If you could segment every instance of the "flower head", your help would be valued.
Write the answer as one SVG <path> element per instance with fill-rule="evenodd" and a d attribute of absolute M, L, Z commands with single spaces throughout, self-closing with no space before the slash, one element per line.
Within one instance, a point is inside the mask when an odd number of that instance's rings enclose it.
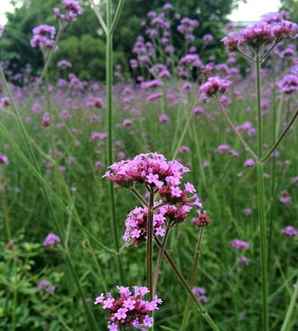
<path fill-rule="evenodd" d="M 196 287 L 192 289 L 192 291 L 197 298 L 200 303 L 202 304 L 206 304 L 208 301 L 208 299 L 205 288 L 200 287 Z"/>
<path fill-rule="evenodd" d="M 107 311 L 108 315 L 108 329 L 111 331 L 119 331 L 121 327 L 129 327 L 144 331 L 148 330 L 153 324 L 153 320 L 151 316 L 151 313 L 158 310 L 162 300 L 156 296 L 150 301 L 146 300 L 145 297 L 150 291 L 145 287 L 136 287 L 131 288 L 125 287 L 117 287 L 118 295 L 113 298 L 112 293 L 102 294 L 96 298 L 95 303 L 101 305 L 103 309 Z"/>
<path fill-rule="evenodd" d="M 56 289 L 57 288 L 48 281 L 49 280 L 43 279 L 41 280 L 37 283 L 38 290 L 39 289 L 50 294 L 54 294 L 54 293 Z"/>
<path fill-rule="evenodd" d="M 249 249 L 250 245 L 248 242 L 242 240 L 236 239 L 232 241 L 231 240 L 230 246 L 231 244 L 231 247 L 237 250 L 244 251 L 248 249 Z"/>
<path fill-rule="evenodd" d="M 286 236 L 289 237 L 294 237 L 298 236 L 298 229 L 293 226 L 289 225 L 282 229 L 281 233 Z"/>
<path fill-rule="evenodd" d="M 45 247 L 53 247 L 60 243 L 61 241 L 60 237 L 53 233 L 49 233 L 45 239 L 44 238 L 43 245 Z"/>
<path fill-rule="evenodd" d="M 291 94 L 298 91 L 298 79 L 297 75 L 293 74 L 286 74 L 277 84 L 277 85 L 281 92 L 287 94 Z"/>
<path fill-rule="evenodd" d="M 9 164 L 9 160 L 7 156 L 3 154 L 0 153 L 0 165 L 7 165 Z"/>
<path fill-rule="evenodd" d="M 54 47 L 55 43 L 55 39 L 56 31 L 55 27 L 44 24 L 38 26 L 33 29 L 33 36 L 31 40 L 31 46 L 34 48 L 51 49 Z"/>
<path fill-rule="evenodd" d="M 227 80 L 228 79 L 223 79 L 217 76 L 212 76 L 214 77 L 209 77 L 207 81 L 201 85 L 199 90 L 202 95 L 207 98 L 209 98 L 219 93 L 221 94 L 225 93 L 231 84 L 231 81 Z"/>
<path fill-rule="evenodd" d="M 56 17 L 62 21 L 69 22 L 74 22 L 78 17 L 82 15 L 82 9 L 80 4 L 78 0 L 63 0 L 62 3 L 62 8 L 54 8 L 53 12 Z"/>

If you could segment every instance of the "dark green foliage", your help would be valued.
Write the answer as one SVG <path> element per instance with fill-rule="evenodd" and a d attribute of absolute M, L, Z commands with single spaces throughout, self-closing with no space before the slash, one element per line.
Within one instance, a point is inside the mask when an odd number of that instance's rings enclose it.
<path fill-rule="evenodd" d="M 30 43 L 33 27 L 39 24 L 44 23 L 57 26 L 57 22 L 52 13 L 52 9 L 59 4 L 61 0 L 32 0 L 26 2 L 12 14 L 8 14 L 8 21 L 5 35 L 0 42 L 1 60 L 10 62 L 9 68 L 14 73 L 18 73 L 29 63 L 32 67 L 33 73 L 37 74 L 42 66 L 42 54 L 37 50 L 31 48 Z M 63 36 L 50 70 L 53 77 L 54 67 L 59 59 L 67 58 L 74 65 L 72 71 L 82 79 L 104 79 L 104 38 L 95 16 L 89 6 L 84 1 L 84 13 L 78 21 L 69 26 Z M 178 13 L 199 19 L 200 27 L 197 32 L 197 40 L 196 45 L 200 51 L 202 44 L 200 38 L 206 33 L 212 33 L 217 41 L 214 45 L 208 48 L 202 56 L 206 59 L 211 54 L 222 55 L 222 48 L 217 47 L 222 34 L 222 28 L 228 14 L 239 0 L 218 0 L 210 1 L 206 0 L 200 1 L 191 0 L 187 1 L 176 0 L 172 2 Z M 116 61 L 127 67 L 128 60 L 131 56 L 131 49 L 136 37 L 141 31 L 141 22 L 149 11 L 159 9 L 166 1 L 157 0 L 153 1 L 130 0 L 125 3 L 123 15 L 120 20 L 117 33 L 115 34 L 114 45 L 116 53 Z"/>

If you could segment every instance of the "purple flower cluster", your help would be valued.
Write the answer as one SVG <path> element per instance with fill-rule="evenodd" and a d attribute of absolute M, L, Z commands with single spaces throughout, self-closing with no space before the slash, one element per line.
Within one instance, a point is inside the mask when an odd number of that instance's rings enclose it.
<path fill-rule="evenodd" d="M 162 155 L 157 153 L 149 153 L 147 154 L 141 154 L 130 160 L 121 161 L 113 164 L 106 173 L 105 177 L 113 182 L 123 186 L 127 186 L 136 183 L 142 183 L 151 187 L 152 190 L 159 193 L 161 197 L 172 203 L 182 202 L 195 203 L 198 199 L 195 189 L 192 184 L 188 183 L 182 189 L 181 185 L 183 177 L 190 170 L 177 160 L 169 161 Z M 188 194 L 193 194 L 193 198 L 189 198 Z"/>
<path fill-rule="evenodd" d="M 96 298 L 95 303 L 101 305 L 103 309 L 109 313 L 108 331 L 119 331 L 123 327 L 131 327 L 138 330 L 147 331 L 153 324 L 153 319 L 150 315 L 155 311 L 159 310 L 159 306 L 163 301 L 156 296 L 150 301 L 146 300 L 145 297 L 149 292 L 148 288 L 144 287 L 138 287 L 136 286 L 131 289 L 127 287 L 117 287 L 118 293 L 117 297 L 113 297 L 111 293 L 102 294 Z"/>
<path fill-rule="evenodd" d="M 253 124 L 249 121 L 247 121 L 242 124 L 237 126 L 236 125 L 236 129 L 239 133 L 246 134 L 249 136 L 255 136 L 256 132 L 256 130 L 253 126 Z"/>
<path fill-rule="evenodd" d="M 98 141 L 102 141 L 106 139 L 107 138 L 107 134 L 104 132 L 100 132 L 94 131 L 92 132 L 90 137 L 91 141 L 95 142 Z"/>
<path fill-rule="evenodd" d="M 288 237 L 297 237 L 298 235 L 298 229 L 293 226 L 289 225 L 282 229 L 282 234 Z"/>
<path fill-rule="evenodd" d="M 282 193 L 281 191 L 281 194 L 279 198 L 279 201 L 286 206 L 288 206 L 292 204 L 292 198 L 288 192 L 287 191 L 283 191 Z"/>
<path fill-rule="evenodd" d="M 11 103 L 9 98 L 4 96 L 2 97 L 0 97 L 0 110 L 1 108 L 5 108 L 9 106 L 10 106 Z"/>
<path fill-rule="evenodd" d="M 190 42 L 194 40 L 195 38 L 194 34 L 194 30 L 199 26 L 199 22 L 197 20 L 186 17 L 185 17 L 181 19 L 180 23 L 177 28 L 177 29 L 180 33 L 184 35 L 185 39 Z"/>
<path fill-rule="evenodd" d="M 89 108 L 99 108 L 97 109 L 103 108 L 104 104 L 104 102 L 102 98 L 98 97 L 90 96 L 92 97 L 88 97 L 86 101 L 86 106 Z"/>
<path fill-rule="evenodd" d="M 0 165 L 7 165 L 9 164 L 9 160 L 7 156 L 3 154 L 0 153 Z"/>
<path fill-rule="evenodd" d="M 63 69 L 64 70 L 72 67 L 72 65 L 69 61 L 65 60 L 62 60 L 57 63 L 57 67 L 60 69 Z"/>
<path fill-rule="evenodd" d="M 209 98 L 219 93 L 221 94 L 225 93 L 231 84 L 231 81 L 227 80 L 228 79 L 223 79 L 217 76 L 212 76 L 214 77 L 209 77 L 207 81 L 200 86 L 199 91 L 202 96 L 206 98 Z"/>
<path fill-rule="evenodd" d="M 148 208 L 137 207 L 130 212 L 125 222 L 125 232 L 123 237 L 124 241 L 128 242 L 134 245 L 138 245 L 142 241 L 146 239 L 147 222 L 148 212 Z M 155 212 L 153 216 L 153 231 L 154 235 L 159 236 L 164 236 L 166 231 L 165 226 L 166 221 L 165 212 L 165 208 L 158 208 Z"/>
<path fill-rule="evenodd" d="M 156 207 L 153 218 L 155 235 L 164 236 L 167 222 L 174 224 L 184 221 L 189 215 L 193 208 L 197 211 L 198 217 L 203 213 L 202 205 L 196 190 L 192 184 L 188 182 L 184 184 L 182 182 L 184 175 L 190 170 L 177 161 L 169 161 L 162 155 L 155 153 L 137 155 L 134 159 L 122 161 L 113 164 L 106 173 L 105 177 L 115 183 L 122 186 L 129 186 L 135 183 L 141 183 L 150 188 L 154 193 L 158 193 L 161 200 L 157 204 L 161 207 Z M 147 208 L 136 208 L 130 212 L 126 221 L 126 228 L 124 236 L 125 241 L 137 244 L 146 238 Z"/>
<path fill-rule="evenodd" d="M 233 248 L 240 251 L 244 251 L 249 249 L 250 245 L 248 242 L 238 239 L 234 239 L 236 240 L 232 240 L 230 244 L 232 248 Z"/>
<path fill-rule="evenodd" d="M 57 288 L 53 285 L 47 280 L 45 279 L 40 280 L 37 284 L 37 288 L 45 292 L 50 294 L 54 294 L 54 293 L 56 289 Z"/>
<path fill-rule="evenodd" d="M 31 46 L 34 48 L 51 49 L 54 47 L 55 43 L 55 39 L 56 31 L 55 27 L 44 24 L 38 26 L 33 29 L 33 36 L 31 40 Z"/>
<path fill-rule="evenodd" d="M 294 74 L 286 74 L 277 84 L 277 85 L 281 92 L 287 94 L 291 94 L 298 91 L 298 76 Z"/>
<path fill-rule="evenodd" d="M 197 298 L 198 300 L 201 304 L 205 304 L 208 303 L 208 299 L 205 288 L 197 287 L 196 287 L 192 289 L 192 291 Z"/>
<path fill-rule="evenodd" d="M 46 237 L 43 242 L 43 246 L 47 248 L 49 247 L 53 247 L 57 245 L 61 242 L 60 237 L 53 233 L 49 233 Z"/>
<path fill-rule="evenodd" d="M 262 46 L 276 42 L 286 38 L 295 38 L 298 32 L 298 25 L 292 22 L 282 19 L 282 16 L 277 19 L 277 15 L 275 19 L 265 19 L 243 29 L 239 32 L 230 32 L 223 40 L 224 44 L 228 50 L 233 51 L 237 50 L 237 48 L 243 46 L 247 46 L 258 49 Z"/>
<path fill-rule="evenodd" d="M 53 12 L 56 17 L 62 21 L 69 22 L 74 22 L 77 18 L 77 17 L 82 15 L 82 9 L 78 0 L 63 0 L 62 4 L 63 8 L 62 9 L 58 8 L 54 8 Z"/>

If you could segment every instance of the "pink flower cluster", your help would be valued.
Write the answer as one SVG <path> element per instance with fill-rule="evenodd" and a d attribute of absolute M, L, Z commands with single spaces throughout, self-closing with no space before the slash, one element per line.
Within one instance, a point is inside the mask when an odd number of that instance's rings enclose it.
<path fill-rule="evenodd" d="M 156 190 L 163 194 L 167 191 L 171 192 L 172 197 L 180 197 L 182 193 L 181 189 L 178 193 L 178 189 L 183 177 L 190 170 L 178 161 L 168 161 L 163 155 L 156 153 L 149 153 L 147 154 L 140 154 L 130 160 L 126 160 L 115 163 L 111 166 L 109 168 L 105 175 L 106 178 L 119 185 L 126 186 L 135 183 L 143 183 L 152 187 L 153 190 Z"/>
<path fill-rule="evenodd" d="M 7 165 L 9 164 L 9 160 L 7 156 L 3 154 L 0 153 L 0 165 Z"/>
<path fill-rule="evenodd" d="M 43 246 L 47 248 L 49 247 L 53 247 L 57 245 L 61 242 L 61 240 L 59 236 L 53 233 L 49 233 L 46 238 L 45 238 L 43 242 Z"/>
<path fill-rule="evenodd" d="M 200 204 L 195 189 L 191 183 L 186 183 L 183 188 L 181 185 L 183 177 L 189 170 L 189 169 L 176 160 L 169 161 L 162 155 L 157 153 L 139 154 L 131 160 L 124 160 L 113 164 L 106 173 L 104 177 L 121 186 L 127 186 L 136 183 L 142 183 L 151 188 L 154 192 L 158 192 L 162 199 L 169 203 L 186 203 L 194 205 Z"/>
<path fill-rule="evenodd" d="M 184 221 L 193 209 L 197 210 L 198 217 L 203 211 L 201 202 L 194 186 L 188 182 L 184 184 L 182 182 L 184 175 L 190 170 L 177 161 L 168 161 L 163 155 L 154 153 L 136 155 L 135 159 L 118 162 L 112 165 L 106 173 L 104 177 L 121 186 L 128 186 L 134 183 L 142 183 L 155 193 L 158 193 L 161 201 L 156 202 L 153 219 L 154 227 L 154 234 L 158 236 L 164 236 L 166 227 L 166 222 L 168 221 L 174 224 Z M 124 236 L 124 240 L 131 243 L 136 244 L 146 239 L 147 208 L 136 208 L 129 213 L 126 222 L 126 228 Z"/>
<path fill-rule="evenodd" d="M 104 104 L 104 102 L 102 98 L 98 97 L 91 96 L 87 98 L 86 102 L 86 106 L 89 108 L 99 108 L 97 109 L 103 108 Z"/>
<path fill-rule="evenodd" d="M 55 27 L 44 24 L 38 26 L 33 29 L 33 36 L 31 40 L 31 46 L 34 48 L 51 49 L 54 47 L 55 43 L 55 39 L 56 31 Z"/>
<path fill-rule="evenodd" d="M 63 0 L 63 9 L 58 8 L 54 8 L 53 12 L 56 17 L 62 21 L 69 22 L 74 22 L 77 18 L 78 16 L 82 15 L 82 9 L 78 0 Z"/>
<path fill-rule="evenodd" d="M 134 245 L 138 245 L 142 241 L 146 239 L 147 222 L 148 212 L 148 208 L 137 207 L 129 213 L 125 222 L 125 232 L 123 237 L 124 241 L 128 242 Z M 155 212 L 153 216 L 153 231 L 154 235 L 164 237 L 166 229 L 165 228 L 166 219 L 165 214 L 165 210 L 162 208 L 158 208 Z"/>
<path fill-rule="evenodd" d="M 212 76 L 214 77 L 209 77 L 207 81 L 200 86 L 199 91 L 202 96 L 208 98 L 213 96 L 217 94 L 218 93 L 222 94 L 225 93 L 231 84 L 231 81 L 227 80 L 228 79 L 223 79 L 217 76 Z"/>
<path fill-rule="evenodd" d="M 291 74 L 287 74 L 277 83 L 278 87 L 282 93 L 289 94 L 291 94 L 298 91 L 298 79 L 297 75 Z"/>
<path fill-rule="evenodd" d="M 298 229 L 293 226 L 289 225 L 284 228 L 283 228 L 281 232 L 282 232 L 282 234 L 288 237 L 297 237 L 298 235 Z"/>
<path fill-rule="evenodd" d="M 244 251 L 248 249 L 249 249 L 250 245 L 248 242 L 238 239 L 234 239 L 236 240 L 232 240 L 230 244 L 232 248 L 233 248 L 237 250 Z"/>
<path fill-rule="evenodd" d="M 259 48 L 264 45 L 279 41 L 286 38 L 295 38 L 298 33 L 298 24 L 285 20 L 281 16 L 277 19 L 266 19 L 262 21 L 256 23 L 243 29 L 239 32 L 232 32 L 227 35 L 223 40 L 224 45 L 226 46 L 228 50 L 233 51 L 237 50 L 237 48 L 245 45 L 249 46 L 253 48 Z"/>
<path fill-rule="evenodd" d="M 148 330 L 153 324 L 153 318 L 150 316 L 152 312 L 159 310 L 159 306 L 163 301 L 156 296 L 150 301 L 146 300 L 145 297 L 149 292 L 148 288 L 144 287 L 134 287 L 131 289 L 127 287 L 117 287 L 118 293 L 117 297 L 113 297 L 111 293 L 102 294 L 96 298 L 95 303 L 101 305 L 103 309 L 109 313 L 108 321 L 108 327 L 109 331 L 119 331 L 121 327 L 130 327 L 144 331 Z"/>

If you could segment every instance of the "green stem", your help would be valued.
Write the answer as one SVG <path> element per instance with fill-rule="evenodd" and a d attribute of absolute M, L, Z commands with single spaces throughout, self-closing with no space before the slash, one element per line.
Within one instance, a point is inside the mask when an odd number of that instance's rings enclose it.
<path fill-rule="evenodd" d="M 153 212 L 154 198 L 154 194 L 152 190 L 150 190 L 149 201 L 148 205 L 147 226 L 147 243 L 146 252 L 147 274 L 147 285 L 150 292 L 150 297 L 152 301 L 153 295 Z"/>
<path fill-rule="evenodd" d="M 193 256 L 192 270 L 190 284 L 191 288 L 193 288 L 195 282 L 197 269 L 198 267 L 199 259 L 201 252 L 201 245 L 203 236 L 203 232 L 204 228 L 202 227 L 201 226 L 198 236 L 194 257 Z M 184 310 L 184 311 L 182 323 L 181 327 L 181 331 L 187 330 L 186 329 L 187 323 L 189 319 L 191 310 L 190 306 L 191 302 L 190 303 L 190 298 L 189 296 Z"/>
<path fill-rule="evenodd" d="M 260 240 L 260 248 L 261 270 L 262 303 L 262 321 L 263 331 L 269 331 L 268 297 L 268 249 L 267 228 L 267 224 L 265 206 L 265 196 L 264 173 L 264 166 L 262 162 L 257 162 L 257 201 L 258 217 L 260 233 L 259 232 Z M 260 55 L 257 51 L 256 60 L 256 82 L 257 104 L 257 122 L 258 128 L 257 141 L 258 157 L 260 161 L 262 159 L 263 151 L 263 123 L 261 105 L 261 79 L 260 68 L 261 64 Z"/>
<path fill-rule="evenodd" d="M 239 139 L 240 141 L 243 145 L 247 152 L 248 151 L 251 155 L 256 161 L 258 159 L 256 154 L 254 152 L 246 142 L 242 136 L 234 125 L 232 120 L 231 119 L 229 115 L 225 110 L 224 107 L 221 106 L 221 110 L 225 117 L 229 125 L 233 131 Z"/>
<path fill-rule="evenodd" d="M 279 145 L 285 137 L 295 122 L 298 116 L 298 110 L 297 110 L 290 121 L 287 126 L 284 130 L 280 135 L 276 142 L 275 142 L 263 158 L 262 161 L 262 162 L 266 162 L 278 147 Z"/>
<path fill-rule="evenodd" d="M 106 45 L 106 92 L 107 122 L 106 120 L 107 126 L 108 135 L 107 144 L 107 164 L 110 165 L 113 163 L 113 97 L 112 93 L 113 77 L 113 33 L 111 29 L 112 25 L 112 0 L 107 0 L 106 3 L 107 24 Z M 109 181 L 109 199 L 111 215 L 111 227 L 115 248 L 118 253 L 116 257 L 118 270 L 121 283 L 124 283 L 124 276 L 123 272 L 122 263 L 119 253 L 120 248 L 117 225 L 116 218 L 116 205 L 114 187 L 113 183 Z"/>
<path fill-rule="evenodd" d="M 175 274 L 181 285 L 192 299 L 196 305 L 197 308 L 201 316 L 207 323 L 213 331 L 220 331 L 219 327 L 216 324 L 209 314 L 199 301 L 197 299 L 190 286 L 184 277 L 179 271 L 174 261 L 165 249 L 164 252 L 164 257 L 171 267 Z M 158 238 L 154 237 L 156 242 L 159 247 L 162 247 L 162 243 L 160 242 Z"/>
<path fill-rule="evenodd" d="M 282 326 L 281 331 L 290 331 L 291 328 L 290 328 L 292 316 L 295 310 L 296 301 L 298 296 L 298 280 L 295 285 L 295 289 L 292 295 L 288 309 L 286 314 L 285 319 Z"/>
<path fill-rule="evenodd" d="M 165 248 L 167 243 L 168 236 L 170 231 L 170 227 L 168 224 L 165 235 L 162 242 L 162 247 L 159 248 L 158 256 L 157 259 L 156 268 L 154 276 L 153 287 L 153 296 L 155 295 L 157 287 L 160 271 L 162 256 L 163 258 Z"/>

